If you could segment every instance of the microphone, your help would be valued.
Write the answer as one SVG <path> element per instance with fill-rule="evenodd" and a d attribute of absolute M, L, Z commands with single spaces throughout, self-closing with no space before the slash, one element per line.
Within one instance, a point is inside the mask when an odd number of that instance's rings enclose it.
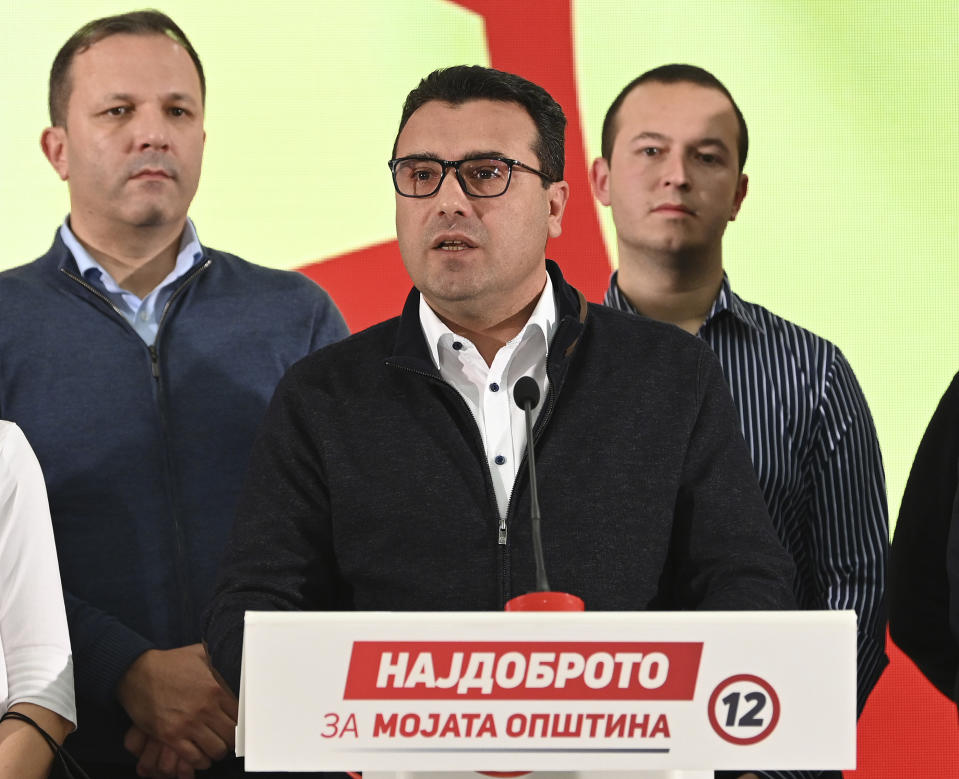
<path fill-rule="evenodd" d="M 531 376 L 522 376 L 516 383 L 514 387 L 513 394 L 514 400 L 519 407 L 529 412 L 538 404 L 540 397 L 540 391 L 537 383 Z"/>
<path fill-rule="evenodd" d="M 531 499 L 531 531 L 536 572 L 536 592 L 546 592 L 550 590 L 545 569 L 540 523 L 541 517 L 538 496 L 533 438 L 533 427 L 532 410 L 540 401 L 540 389 L 533 377 L 523 376 L 514 384 L 513 397 L 515 402 L 525 413 L 527 436 L 527 450 Z"/>

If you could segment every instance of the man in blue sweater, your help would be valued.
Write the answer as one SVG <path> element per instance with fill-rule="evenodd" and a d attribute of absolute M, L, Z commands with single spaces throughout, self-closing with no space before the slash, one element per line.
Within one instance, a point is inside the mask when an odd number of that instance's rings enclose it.
<path fill-rule="evenodd" d="M 199 617 L 212 593 L 214 577 L 230 528 L 253 435 L 278 379 L 295 360 L 347 334 L 343 319 L 326 293 L 300 274 L 268 270 L 201 245 L 187 211 L 198 186 L 204 142 L 204 78 L 199 58 L 182 31 L 164 14 L 148 11 L 95 20 L 77 31 L 58 53 L 49 78 L 51 126 L 42 133 L 43 153 L 70 189 L 71 209 L 46 256 L 0 275 L 0 416 L 18 422 L 35 448 L 47 480 L 74 650 L 79 728 L 67 745 L 94 777 L 191 776 L 232 752 L 236 701 L 217 684 L 200 643 Z M 216 764 L 209 775 L 229 776 L 237 769 L 229 762 Z"/>

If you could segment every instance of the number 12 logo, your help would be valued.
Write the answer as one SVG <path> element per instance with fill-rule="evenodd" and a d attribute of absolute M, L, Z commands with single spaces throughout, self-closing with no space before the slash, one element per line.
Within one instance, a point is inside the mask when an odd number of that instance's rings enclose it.
<path fill-rule="evenodd" d="M 774 729 L 780 716 L 780 704 L 777 694 L 770 684 L 761 678 L 753 675 L 742 674 L 728 678 L 719 684 L 711 694 L 708 705 L 709 721 L 716 733 L 725 740 L 738 745 L 749 745 L 765 739 Z"/>

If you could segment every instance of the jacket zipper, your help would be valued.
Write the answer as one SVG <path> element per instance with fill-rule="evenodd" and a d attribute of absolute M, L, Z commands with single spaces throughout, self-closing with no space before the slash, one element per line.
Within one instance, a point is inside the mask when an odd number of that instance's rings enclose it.
<path fill-rule="evenodd" d="M 204 263 L 191 271 L 180 286 L 171 296 L 164 305 L 158 325 L 158 331 L 154 343 L 147 346 L 151 359 L 153 379 L 159 379 L 158 352 L 156 345 L 159 340 L 159 329 L 168 312 L 171 304 L 196 277 L 211 264 L 212 260 L 208 258 Z M 82 278 L 63 268 L 58 269 L 66 276 L 83 287 L 105 303 L 132 329 L 121 310 L 104 294 Z"/>
<path fill-rule="evenodd" d="M 505 606 L 506 600 L 506 595 L 509 590 L 508 571 L 507 524 L 505 518 L 499 516 L 489 464 L 483 456 L 483 470 L 485 478 L 489 505 L 493 506 L 497 519 L 497 544 L 501 549 L 501 569 L 499 573 L 499 591 L 501 606 Z M 451 392 L 473 422 L 474 440 L 479 446 L 480 451 L 485 453 L 485 449 L 475 417 L 458 391 L 438 376 L 414 368 L 387 362 L 392 367 L 423 377 Z"/>
<path fill-rule="evenodd" d="M 191 270 L 180 285 L 167 300 L 161 312 L 157 327 L 157 333 L 153 343 L 148 347 L 151 359 L 153 376 L 155 380 L 159 380 L 159 361 L 158 347 L 163 324 L 170 309 L 171 305 L 183 292 L 199 275 L 203 271 L 209 267 L 213 260 L 208 258 L 200 265 Z"/>
<path fill-rule="evenodd" d="M 501 602 L 505 607 L 506 597 L 510 590 L 509 578 L 508 521 L 510 517 L 516 486 L 515 480 L 508 500 L 505 516 L 498 518 L 497 529 L 497 544 L 502 550 L 502 569 L 500 573 L 500 594 Z M 387 365 L 425 378 L 446 388 L 454 394 L 462 407 L 474 421 L 474 441 L 478 442 L 480 450 L 486 452 L 475 417 L 459 393 L 437 375 L 386 360 Z M 545 406 L 542 414 L 534 426 L 532 442 L 527 442 L 527 448 L 536 445 L 552 415 L 558 391 L 555 378 L 549 376 L 549 360 L 547 355 L 547 376 L 550 380 Z M 495 505 L 495 494 L 489 465 L 484 456 L 484 473 L 486 481 L 488 499 Z M 564 350 L 567 358 L 578 341 L 578 337 Z M 554 344 L 564 327 L 564 322 L 561 322 L 554 335 Z M 585 317 L 586 303 L 585 298 L 580 293 L 580 304 Z M 528 458 L 528 454 L 524 454 L 517 477 L 521 477 L 522 468 Z M 565 370 L 561 374 L 565 379 Z"/>
<path fill-rule="evenodd" d="M 387 363 L 392 367 L 422 376 L 452 392 L 461 406 L 466 412 L 468 417 L 473 420 L 474 441 L 478 443 L 480 450 L 485 452 L 485 447 L 479 433 L 479 428 L 475 417 L 458 391 L 443 380 L 432 374 L 413 368 L 393 363 Z M 484 473 L 488 496 L 491 500 L 491 505 L 496 505 L 495 492 L 488 463 L 484 460 Z M 502 545 L 506 543 L 506 521 L 503 517 L 498 522 L 498 544 Z"/>
<path fill-rule="evenodd" d="M 444 387 L 450 388 L 457 399 L 474 423 L 475 441 L 479 443 L 481 450 L 485 451 L 485 447 L 479 435 L 479 429 L 474 416 L 465 402 L 456 390 L 452 388 L 443 380 L 429 373 L 405 366 L 389 363 L 393 367 L 424 377 Z M 551 380 L 543 413 L 534 426 L 532 445 L 528 441 L 526 446 L 535 445 L 541 437 L 542 432 L 552 413 L 555 396 L 555 383 Z M 515 492 L 515 482 L 510 494 L 505 515 L 499 518 L 498 522 L 497 543 L 501 546 L 506 546 L 508 538 L 508 526 L 507 521 L 510 516 L 512 505 L 512 499 Z M 484 461 L 484 470 L 488 495 L 495 504 L 495 493 L 488 464 Z M 519 478 L 529 455 L 524 454 L 516 477 Z"/>
<path fill-rule="evenodd" d="M 189 592 L 187 573 L 185 569 L 185 547 L 182 524 L 179 516 L 177 500 L 171 486 L 175 474 L 169 444 L 167 438 L 167 421 L 162 400 L 158 392 L 156 396 L 156 406 L 163 435 L 164 453 L 167 471 L 168 497 L 173 510 L 172 515 L 177 561 L 177 580 L 180 591 L 180 605 L 184 631 L 190 631 L 194 622 L 193 605 Z M 208 257 L 204 262 L 190 271 L 164 305 L 158 324 L 157 333 L 153 344 L 146 345 L 151 360 L 151 374 L 158 388 L 160 379 L 158 346 L 163 324 L 172 304 L 213 261 Z M 105 295 L 86 281 L 61 267 L 61 272 L 107 304 L 121 319 L 124 323 L 140 337 L 117 306 Z M 185 632 L 181 637 L 181 642 L 186 641 Z"/>
<path fill-rule="evenodd" d="M 109 298 L 83 279 L 62 268 L 58 269 L 66 276 L 82 286 L 97 297 L 103 301 L 113 310 L 129 325 L 129 324 L 121 311 Z"/>
<path fill-rule="evenodd" d="M 73 281 L 79 284 L 92 294 L 108 305 L 122 320 L 130 329 L 136 331 L 130 324 L 120 309 L 105 295 L 85 280 L 73 274 L 64 268 L 58 269 L 66 276 Z M 151 344 L 147 346 L 151 361 L 151 372 L 154 379 L 158 381 L 159 377 L 158 355 L 154 345 Z"/>
<path fill-rule="evenodd" d="M 171 491 L 174 486 L 175 472 L 171 449 L 168 440 L 168 423 L 164 400 L 159 391 L 159 346 L 164 322 L 172 304 L 196 279 L 213 261 L 208 258 L 190 272 L 166 302 L 160 316 L 154 343 L 149 346 L 153 376 L 158 388 L 157 405 L 164 442 L 164 453 Z M 180 591 L 180 602 L 183 632 L 180 643 L 185 644 L 193 638 L 186 636 L 196 622 L 194 605 L 190 592 L 183 524 L 180 514 L 180 508 L 174 489 L 170 499 L 174 509 L 172 513 L 177 562 L 176 566 L 177 580 Z"/>

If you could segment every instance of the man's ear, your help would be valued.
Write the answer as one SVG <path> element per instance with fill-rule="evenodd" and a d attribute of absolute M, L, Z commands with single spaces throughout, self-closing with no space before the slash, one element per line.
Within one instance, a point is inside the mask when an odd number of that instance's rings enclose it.
<path fill-rule="evenodd" d="M 565 181 L 551 183 L 547 191 L 548 215 L 548 235 L 552 238 L 556 238 L 560 236 L 562 232 L 562 220 L 569 195 L 569 184 Z"/>
<path fill-rule="evenodd" d="M 736 218 L 740 210 L 748 189 L 748 176 L 741 173 L 734 198 L 733 206 L 730 218 L 730 221 L 734 221 Z"/>
<path fill-rule="evenodd" d="M 66 147 L 66 128 L 54 125 L 43 130 L 40 141 L 44 155 L 62 180 L 66 181 L 69 177 L 69 170 Z"/>
<path fill-rule="evenodd" d="M 603 206 L 610 206 L 609 183 L 610 170 L 608 161 L 602 157 L 597 157 L 593 162 L 590 169 L 589 177 L 593 193 L 596 198 Z"/>

